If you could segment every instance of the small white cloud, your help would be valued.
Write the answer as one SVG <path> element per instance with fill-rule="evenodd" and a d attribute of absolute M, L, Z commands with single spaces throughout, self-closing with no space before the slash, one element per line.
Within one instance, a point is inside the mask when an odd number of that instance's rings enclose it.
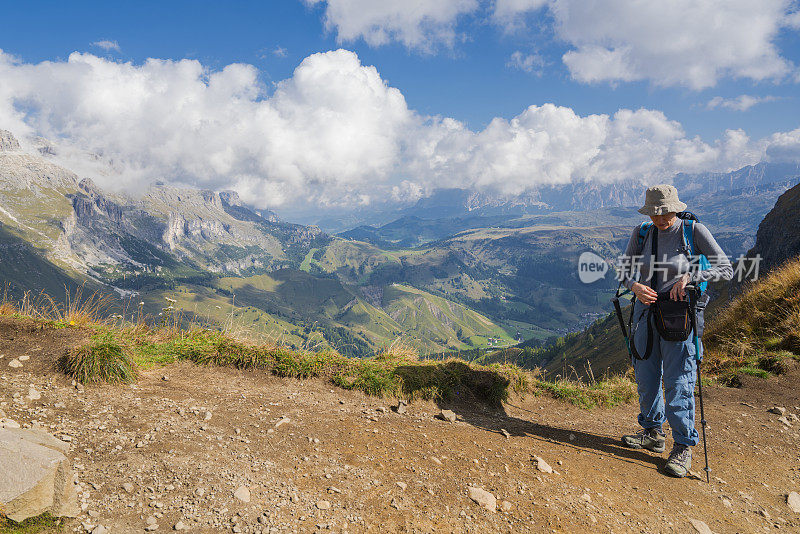
<path fill-rule="evenodd" d="M 319 4 L 325 4 L 325 25 L 328 30 L 335 30 L 339 42 L 351 42 L 362 38 L 370 46 L 375 47 L 398 41 L 407 48 L 426 52 L 431 52 L 440 46 L 451 47 L 455 44 L 457 36 L 455 26 L 460 16 L 475 12 L 479 6 L 478 0 L 405 0 L 401 1 L 373 0 L 303 0 L 307 5 L 312 6 Z"/>
<path fill-rule="evenodd" d="M 276 46 L 272 51 L 272 54 L 277 57 L 282 58 L 283 58 L 287 57 L 288 53 L 288 51 L 284 48 L 280 46 Z"/>
<path fill-rule="evenodd" d="M 769 139 L 767 143 L 766 154 L 770 161 L 779 162 L 796 162 L 800 160 L 800 128 L 789 132 L 778 132 L 773 134 Z"/>
<path fill-rule="evenodd" d="M 548 4 L 548 0 L 496 0 L 493 7 L 491 16 L 493 21 L 503 27 L 506 32 L 513 32 L 524 28 L 524 16 L 530 12 L 536 11 Z"/>
<path fill-rule="evenodd" d="M 93 46 L 100 48 L 108 52 L 112 51 L 121 52 L 121 49 L 117 41 L 105 40 L 100 40 L 92 43 Z"/>
<path fill-rule="evenodd" d="M 755 105 L 760 103 L 769 102 L 777 100 L 777 97 L 769 95 L 761 97 L 757 96 L 745 95 L 744 94 L 737 97 L 727 99 L 720 96 L 716 96 L 709 101 L 706 106 L 709 109 L 723 108 L 735 111 L 746 111 Z"/>
<path fill-rule="evenodd" d="M 543 67 L 545 66 L 545 62 L 542 56 L 536 53 L 530 54 L 526 54 L 520 51 L 515 51 L 506 64 L 507 67 L 521 70 L 525 72 L 541 76 Z"/>

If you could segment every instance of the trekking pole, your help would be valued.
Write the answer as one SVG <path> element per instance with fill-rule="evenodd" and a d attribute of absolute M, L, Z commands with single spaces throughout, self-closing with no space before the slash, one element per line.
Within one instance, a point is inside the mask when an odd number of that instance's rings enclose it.
<path fill-rule="evenodd" d="M 626 347 L 630 356 L 632 357 L 632 352 L 628 332 L 624 320 L 622 313 L 621 307 L 619 301 L 619 297 L 614 297 L 612 300 L 620 326 L 622 330 L 623 335 L 625 342 Z"/>
<path fill-rule="evenodd" d="M 705 461 L 705 468 L 707 483 L 710 483 L 710 470 L 708 459 L 708 453 L 706 435 L 706 421 L 704 413 L 703 393 L 701 374 L 701 365 L 702 359 L 700 353 L 699 339 L 697 329 L 697 317 L 696 304 L 699 297 L 699 292 L 695 286 L 687 286 L 690 290 L 690 303 L 692 316 L 693 338 L 696 353 L 695 357 L 697 365 L 697 373 L 698 393 L 700 408 L 702 433 Z"/>
<path fill-rule="evenodd" d="M 630 289 L 625 290 L 624 292 L 620 293 L 621 284 L 612 300 L 619 323 L 620 327 L 622 331 L 626 347 L 630 357 L 633 357 L 630 339 L 628 329 L 625 324 L 619 299 L 623 296 L 629 293 L 632 293 Z M 633 311 L 633 300 L 631 303 L 631 318 Z"/>

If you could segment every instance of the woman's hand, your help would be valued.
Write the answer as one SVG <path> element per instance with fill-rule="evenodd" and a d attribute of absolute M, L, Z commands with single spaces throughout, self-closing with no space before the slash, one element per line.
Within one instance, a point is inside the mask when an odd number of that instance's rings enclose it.
<path fill-rule="evenodd" d="M 686 285 L 690 282 L 690 274 L 686 273 L 674 284 L 670 290 L 670 298 L 673 300 L 680 300 L 684 299 L 686 294 L 685 289 Z"/>
<path fill-rule="evenodd" d="M 657 300 L 657 294 L 655 290 L 648 286 L 637 282 L 632 285 L 631 289 L 636 296 L 639 301 L 646 305 L 650 305 Z"/>

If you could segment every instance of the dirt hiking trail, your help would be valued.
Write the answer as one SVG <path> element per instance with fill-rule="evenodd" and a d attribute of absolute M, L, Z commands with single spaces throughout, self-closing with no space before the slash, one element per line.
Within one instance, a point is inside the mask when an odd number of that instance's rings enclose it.
<path fill-rule="evenodd" d="M 280 379 L 261 373 L 178 364 L 143 372 L 135 385 L 74 387 L 54 366 L 65 349 L 87 337 L 77 329 L 42 329 L 30 322 L 0 320 L 0 416 L 42 428 L 69 442 L 80 485 L 81 517 L 64 521 L 63 532 L 94 530 L 101 524 L 109 532 L 164 532 L 182 528 L 197 532 L 678 532 L 705 532 L 702 522 L 715 533 L 800 532 L 800 515 L 787 506 L 786 493 L 800 490 L 800 424 L 789 417 L 800 414 L 800 368 L 770 379 L 746 378 L 741 389 L 705 387 L 712 481 L 670 478 L 660 473 L 667 456 L 622 448 L 619 435 L 637 430 L 635 405 L 589 411 L 546 397 L 517 398 L 498 411 L 479 405 L 412 402 L 401 415 L 390 408 L 397 402 L 333 388 L 319 380 Z M 485 509 L 469 497 L 473 485 L 497 497 L 496 512 Z M 702 446 L 695 448 L 693 472 L 703 474 Z M 442 408 L 452 409 L 459 416 L 455 423 L 436 418 Z M 21 368 L 11 368 L 8 361 L 27 355 Z M 774 406 L 786 407 L 785 417 L 767 412 Z"/>

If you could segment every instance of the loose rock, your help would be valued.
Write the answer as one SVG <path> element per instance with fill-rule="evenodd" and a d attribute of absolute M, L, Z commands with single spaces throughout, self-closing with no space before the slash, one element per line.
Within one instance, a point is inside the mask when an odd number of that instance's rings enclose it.
<path fill-rule="evenodd" d="M 491 493 L 480 488 L 471 486 L 468 489 L 469 498 L 483 508 L 492 512 L 497 511 L 497 501 L 495 496 Z"/>
<path fill-rule="evenodd" d="M 771 413 L 783 416 L 786 412 L 786 408 L 784 407 L 779 407 L 777 406 L 767 410 Z"/>
<path fill-rule="evenodd" d="M 458 419 L 456 415 L 453 411 L 449 410 L 442 410 L 438 417 L 443 420 L 450 422 L 454 422 Z"/>
<path fill-rule="evenodd" d="M 316 503 L 316 507 L 321 510 L 327 510 L 331 508 L 331 504 L 330 502 L 325 500 L 321 500 Z"/>
<path fill-rule="evenodd" d="M 712 530 L 708 526 L 705 522 L 695 519 L 688 519 L 696 531 L 700 534 L 714 534 Z"/>
<path fill-rule="evenodd" d="M 787 496 L 787 503 L 790 509 L 795 513 L 800 514 L 800 496 L 797 492 L 791 491 Z"/>
<path fill-rule="evenodd" d="M 251 494 L 249 488 L 244 486 L 240 486 L 234 493 L 234 497 L 243 502 L 249 503 L 251 499 Z"/>
<path fill-rule="evenodd" d="M 553 473 L 553 469 L 545 460 L 538 456 L 534 456 L 533 459 L 537 469 L 542 472 L 550 474 Z"/>

